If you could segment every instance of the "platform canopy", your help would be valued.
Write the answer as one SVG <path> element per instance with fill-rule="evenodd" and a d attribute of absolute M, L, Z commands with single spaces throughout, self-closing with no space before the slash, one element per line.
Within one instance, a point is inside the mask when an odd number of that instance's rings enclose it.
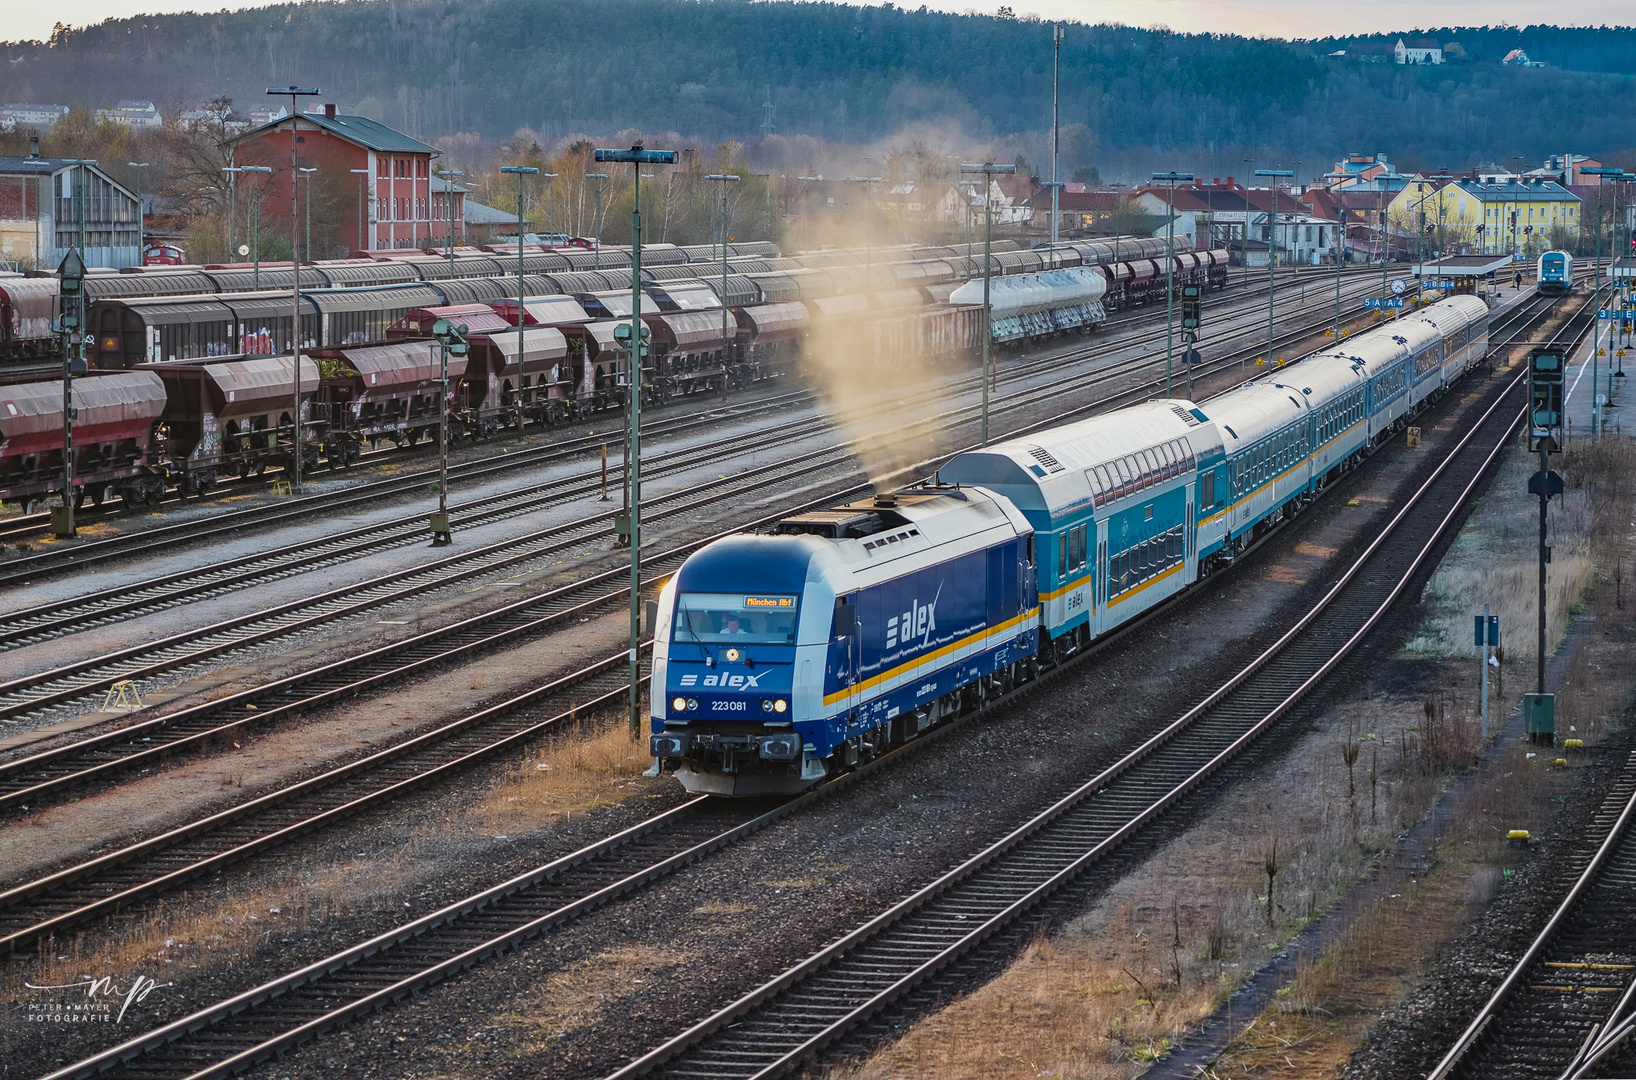
<path fill-rule="evenodd" d="M 1618 260 L 1606 267 L 1605 273 L 1610 278 L 1626 280 L 1636 279 L 1636 259 L 1625 258 Z"/>
<path fill-rule="evenodd" d="M 1416 277 L 1480 277 L 1502 270 L 1512 264 L 1512 256 L 1508 253 L 1500 255 L 1464 255 L 1450 256 L 1434 262 L 1415 264 L 1412 271 Z"/>

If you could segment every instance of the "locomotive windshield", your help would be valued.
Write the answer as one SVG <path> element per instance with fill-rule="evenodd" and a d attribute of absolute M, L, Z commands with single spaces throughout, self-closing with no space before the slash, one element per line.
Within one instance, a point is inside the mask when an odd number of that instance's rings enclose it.
<path fill-rule="evenodd" d="M 795 644 L 797 631 L 798 597 L 792 595 L 729 593 L 681 593 L 678 598 L 673 640 L 679 642 L 735 644 Z"/>

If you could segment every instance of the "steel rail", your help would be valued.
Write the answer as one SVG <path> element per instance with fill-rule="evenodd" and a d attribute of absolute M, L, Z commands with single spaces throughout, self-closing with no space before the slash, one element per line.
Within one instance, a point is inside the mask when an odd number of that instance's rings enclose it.
<path fill-rule="evenodd" d="M 266 1037 L 267 1019 L 248 1024 L 248 1032 L 259 1041 L 224 1058 L 216 1055 L 232 1049 L 231 1040 L 225 1039 L 226 1033 L 215 1029 L 225 1021 L 247 1009 L 272 1001 L 305 985 L 314 978 L 332 974 L 375 954 L 384 946 L 402 942 L 428 930 L 433 923 L 441 924 L 452 913 L 466 914 L 521 880 L 517 879 L 446 908 L 440 912 L 385 934 L 361 946 L 342 953 L 209 1008 L 157 1031 L 144 1034 L 97 1057 L 63 1070 L 54 1076 L 88 1076 L 110 1069 L 117 1069 L 120 1064 L 197 1033 L 208 1027 L 214 1029 L 206 1045 L 183 1048 L 180 1059 L 201 1066 L 187 1073 L 196 1080 L 206 1077 L 223 1076 L 248 1067 L 283 1049 L 316 1036 L 323 1030 L 370 1010 L 377 1009 L 495 953 L 527 937 L 557 925 L 583 910 L 587 904 L 604 902 L 616 894 L 632 889 L 722 846 L 771 821 L 764 817 L 753 823 L 735 826 L 719 836 L 685 852 L 670 856 L 659 864 L 639 872 L 610 887 L 595 900 L 586 898 L 518 925 L 509 926 L 499 936 L 480 941 L 451 956 L 445 956 L 430 966 L 399 976 L 382 988 L 381 981 L 393 974 L 390 970 L 372 972 L 372 977 L 361 981 L 368 992 L 365 996 L 357 997 L 338 1008 L 334 991 L 316 995 L 322 1002 L 322 1007 L 316 1011 L 309 1007 L 305 1018 L 299 1018 L 271 1039 Z M 850 782 L 898 756 L 891 755 L 814 792 L 791 801 L 773 812 L 777 816 L 787 815 L 813 797 L 825 796 L 844 782 Z M 987 709 L 965 715 L 956 723 L 939 728 L 904 749 L 912 749 L 926 745 L 975 715 L 981 715 Z M 156 1061 L 145 1060 L 138 1069 L 140 1076 L 180 1075 L 181 1071 L 155 1070 Z M 1468 433 L 1434 474 L 1434 478 L 1447 468 L 1453 457 L 1473 435 Z M 1031 691 L 1046 680 L 1040 679 L 1025 685 L 1005 699 Z M 1462 497 L 1444 520 L 1443 529 L 1465 501 Z M 1109 638 L 1125 636 L 1133 627 L 1127 627 Z M 1406 507 L 1394 521 L 1394 525 L 1409 511 Z M 1097 652 L 1111 642 L 1106 640 L 1098 643 Z M 1066 668 L 1057 668 L 1046 677 L 1053 677 Z M 1378 538 L 1369 550 L 1379 546 L 1384 538 Z M 216 1056 L 216 1060 L 200 1061 L 200 1057 Z M 1314 616 L 1310 614 L 1303 622 L 1303 628 Z M 1297 633 L 1302 627 L 1297 627 L 1286 638 Z M 246 1027 L 240 1026 L 241 1041 Z M 1494 411 L 1492 405 L 1484 419 Z M 1150 612 L 1140 623 L 1153 616 Z M 606 845 L 611 841 L 601 841 L 598 845 Z M 610 696 L 617 696 L 617 691 L 610 691 Z M 1080 660 L 1092 654 L 1089 650 Z M 1367 559 L 1367 552 L 1359 566 Z"/>
<path fill-rule="evenodd" d="M 471 618 L 205 704 L 108 731 L 0 766 L 0 807 L 27 805 L 140 763 L 163 764 L 176 749 L 203 747 L 327 702 L 354 695 L 385 680 L 403 678 L 480 647 L 491 647 L 532 635 L 615 594 L 585 601 L 581 591 L 617 576 L 607 570 L 576 584 L 560 587 Z M 644 558 L 644 565 L 656 569 L 695 550 L 697 543 Z M 1059 417 L 1020 429 L 1016 436 L 1061 421 Z M 912 468 L 929 469 L 937 464 L 934 458 Z M 237 717 L 220 723 L 211 719 L 224 714 Z M 838 496 L 833 494 L 807 505 L 820 505 Z M 750 529 L 779 515 L 746 524 Z M 1528 315 L 1519 308 L 1513 315 Z"/>
<path fill-rule="evenodd" d="M 205 862 L 152 880 L 125 871 L 76 890 L 99 898 L 91 902 L 75 901 L 63 893 L 97 874 L 106 874 L 173 845 L 199 839 L 205 833 L 299 794 L 354 776 L 358 769 L 347 766 L 326 773 L 322 784 L 309 780 L 224 812 L 0 893 L 0 944 L 13 946 L 132 902 L 216 866 L 215 855 L 204 854 Z M 279 684 L 262 689 L 261 698 L 271 709 L 192 732 L 185 723 L 164 727 L 173 717 L 148 722 L 145 729 L 171 738 L 156 745 L 126 743 L 139 748 L 125 757 L 78 766 L 64 755 L 51 762 L 57 775 L 11 794 L 11 801 L 30 800 L 142 762 L 162 763 L 176 750 L 227 738 L 326 700 L 355 695 L 371 685 L 404 677 L 452 654 L 494 643 L 511 631 L 492 632 L 492 617 L 477 617 L 465 625 L 484 624 L 482 635 L 396 667 L 388 665 L 295 702 L 280 701 Z M 548 623 L 557 623 L 623 596 L 622 590 L 615 590 L 531 621 L 518 629 L 535 629 Z M 646 568 L 661 571 L 678 564 L 690 552 L 714 537 L 644 559 Z M 439 728 L 437 741 L 506 711 L 484 710 L 478 717 Z M 248 693 L 192 711 L 208 714 L 229 710 L 252 695 Z M 556 682 L 560 688 L 601 671 L 595 664 L 592 669 Z M 399 752 L 389 747 L 365 760 L 379 763 L 396 757 Z M 36 899 L 44 897 L 46 908 L 57 912 L 35 922 Z M 511 610 L 537 608 L 540 597 L 510 605 Z M 135 731 L 99 735 L 100 742 L 122 735 L 131 740 Z M 567 596 L 575 586 L 554 590 L 555 596 Z M 784 510 L 755 524 L 763 524 L 789 512 Z M 418 774 L 434 767 L 425 763 L 415 766 Z M 420 747 L 424 740 L 412 740 L 402 745 Z M 1112 636 L 1097 644 L 1098 652 Z M 286 827 L 279 834 L 295 835 Z M 393 653 L 392 646 L 376 652 Z M 438 637 L 435 631 L 421 638 Z"/>
<path fill-rule="evenodd" d="M 425 539 L 425 514 L 414 514 L 327 535 L 320 541 L 294 543 L 47 603 L 4 613 L 5 625 L 0 628 L 0 647 L 18 647 L 93 625 L 105 625 L 117 616 L 166 608 L 229 592 L 257 582 L 288 576 L 298 571 L 327 567 Z M 596 493 L 599 477 L 574 475 L 451 505 L 452 523 L 467 529 L 556 506 Z M 680 449 L 655 454 L 649 467 L 661 476 L 718 460 L 721 452 L 743 446 L 743 435 L 735 435 Z M 784 426 L 782 438 L 770 433 L 771 445 L 807 437 Z M 476 552 L 449 556 L 451 561 L 472 557 Z M 609 476 L 621 477 L 623 469 L 612 469 Z"/>
<path fill-rule="evenodd" d="M 218 595 L 264 580 L 286 577 L 299 570 L 326 567 L 422 539 L 425 533 L 424 515 L 415 514 L 374 523 L 324 537 L 319 543 L 294 543 L 5 613 L 5 625 L 0 627 L 0 648 L 30 644 L 85 627 L 104 625 L 118 617 L 157 610 Z M 526 513 L 596 490 L 601 480 L 594 475 L 566 477 L 454 505 L 453 511 L 463 515 L 453 523 L 466 529 Z M 698 445 L 675 449 L 656 456 L 655 468 L 671 470 L 714 458 L 718 451 L 742 447 L 745 435 L 739 434 Z M 743 411 L 745 415 L 812 400 L 808 393 L 786 395 L 773 403 L 755 402 Z M 1040 370 L 1056 370 L 1062 355 L 1029 362 L 1026 372 L 1013 367 L 1006 378 L 1019 379 Z M 935 401 L 971 379 L 965 375 L 948 386 L 918 395 Z M 482 472 L 510 470 L 524 453 L 484 461 L 498 465 Z M 896 399 L 871 406 L 870 413 L 900 410 L 904 402 Z M 719 410 L 714 416 L 689 418 L 680 428 L 720 422 Z M 1097 372 L 1095 382 L 1117 377 L 1114 372 Z M 565 458 L 583 448 L 557 448 Z M 1139 357 L 1120 366 L 1135 367 L 1145 362 Z M 623 475 L 622 464 L 609 473 L 616 478 Z M 799 438 L 782 425 L 786 439 Z"/>
<path fill-rule="evenodd" d="M 1470 506 L 1470 500 L 1511 438 L 1525 411 L 1501 411 L 1526 377 L 1522 372 L 1502 388 L 1484 413 L 1317 605 L 1278 641 L 1188 713 L 1115 764 L 998 842 L 827 947 L 616 1072 L 608 1080 L 626 1080 L 654 1073 L 761 1080 L 784 1074 L 1016 922 L 1233 761 L 1321 684 L 1381 622 Z M 1491 448 L 1483 455 L 1441 517 L 1415 551 L 1383 597 L 1366 599 L 1373 611 L 1337 645 L 1313 651 L 1316 620 L 1341 606 L 1347 592 L 1417 510 L 1471 443 L 1498 416 L 1503 422 Z M 1292 689 L 1275 685 L 1256 689 L 1251 680 L 1287 655 L 1312 668 Z M 1240 723 L 1209 723 L 1217 711 L 1232 719 L 1234 694 L 1247 699 L 1237 706 Z M 1182 737 L 1198 732 L 1209 740 L 1188 756 Z M 1378 585 L 1373 579 L 1362 582 L 1362 592 Z"/>
<path fill-rule="evenodd" d="M 290 518 L 305 516 L 315 509 L 337 509 L 397 494 L 414 492 L 435 475 L 435 469 L 352 486 L 343 490 L 306 496 L 291 504 L 226 511 L 201 524 L 178 523 L 28 556 L 0 567 L 0 585 L 36 581 L 58 569 L 78 569 L 95 562 L 161 548 L 172 549 L 177 539 L 196 540 L 247 528 L 269 526 Z M 607 442 L 594 436 L 577 436 L 567 442 L 523 449 L 451 466 L 451 471 L 461 478 L 481 477 L 545 460 L 573 457 Z M 1131 348 L 1146 332 L 1132 320 L 1116 339 L 1099 339 L 1097 346 L 1050 352 L 1013 366 L 1001 374 L 1004 379 L 1013 381 L 1062 364 L 1093 359 L 1096 350 Z M 811 390 L 801 390 L 736 406 L 715 406 L 701 414 L 658 420 L 664 431 L 678 431 L 718 421 L 721 410 L 749 415 L 813 401 Z M 1253 324 L 1223 333 L 1205 340 L 1211 347 L 1258 331 Z M 980 372 L 957 376 L 952 387 L 941 387 L 935 392 L 942 396 L 980 378 Z M 1137 357 L 1124 363 L 1130 368 L 1157 361 L 1150 358 Z M 1248 310 L 1227 317 L 1255 314 Z"/>
<path fill-rule="evenodd" d="M 0 627 L 0 650 L 41 642 L 71 632 L 234 591 L 258 582 L 291 576 L 297 572 L 327 567 L 414 542 L 424 536 L 424 517 L 413 515 L 359 527 L 324 539 L 319 544 L 295 543 L 7 613 L 5 626 Z M 456 505 L 463 516 L 457 523 L 466 528 L 532 512 L 596 489 L 598 478 L 572 476 Z M 742 446 L 742 434 L 675 451 L 662 456 L 655 468 L 672 471 L 712 459 L 717 451 Z M 1118 379 L 1121 370 L 1142 365 L 1141 357 L 1110 370 L 1080 373 L 1085 386 Z M 784 426 L 782 438 L 772 443 L 804 437 Z M 901 408 L 901 400 L 876 406 L 874 411 Z"/>
<path fill-rule="evenodd" d="M 173 551 L 177 542 L 200 541 L 250 528 L 260 528 L 311 515 L 316 511 L 335 511 L 393 496 L 423 491 L 426 483 L 437 478 L 436 468 L 351 485 L 345 488 L 302 496 L 288 502 L 220 511 L 204 522 L 175 522 L 132 533 L 39 552 L 0 565 L 0 586 L 31 583 L 65 570 L 79 570 L 94 563 L 155 550 Z M 563 442 L 523 448 L 449 466 L 451 478 L 470 480 L 592 452 L 608 441 L 605 437 L 575 435 Z M 807 392 L 797 392 L 726 406 L 718 404 L 700 413 L 660 418 L 654 422 L 663 434 L 716 423 L 721 411 L 738 409 L 750 413 L 789 406 L 811 398 Z"/>
<path fill-rule="evenodd" d="M 613 510 L 597 515 L 351 585 L 218 622 L 207 626 L 0 683 L 0 718 L 13 718 L 94 694 L 118 681 L 149 677 L 266 640 L 544 554 L 536 549 L 504 557 L 503 552 L 566 534 L 568 529 L 587 529 L 613 517 Z M 832 447 L 663 496 L 656 501 L 673 499 L 806 460 L 821 463 L 823 455 L 843 455 L 860 440 L 853 439 Z M 1156 381 L 1131 386 L 1012 435 L 1047 427 L 1067 417 L 1134 399 L 1156 388 Z M 1128 372 L 1106 369 L 1081 373 L 1053 386 L 1053 393 L 1115 380 Z M 976 412 L 976 406 L 962 406 L 915 422 L 916 427 L 935 430 Z M 991 411 L 1009 411 L 1032 404 L 1032 396 L 1026 388 L 999 402 Z M 1231 363 L 1238 354 L 1232 352 L 1200 367 L 1208 369 Z M 290 619 L 303 608 L 325 605 L 327 609 L 303 618 Z M 349 600 L 360 588 L 380 593 L 368 599 Z M 1294 342 L 1311 331 L 1303 326 L 1284 335 Z M 168 654 L 167 658 L 144 664 L 138 661 L 144 654 Z M 386 588 L 397 582 L 411 582 L 398 589 Z M 199 648 L 190 648 L 188 642 L 201 642 Z M 450 568 L 471 562 L 459 571 Z M 1313 325 L 1328 326 L 1328 319 Z"/>
<path fill-rule="evenodd" d="M 1230 282 L 1225 286 L 1214 290 L 1206 306 L 1213 308 L 1226 304 L 1242 302 L 1267 291 L 1268 286 L 1260 282 L 1245 290 L 1240 282 Z M 34 533 L 49 526 L 49 514 L 37 513 L 0 520 L 0 542 L 10 539 L 14 534 Z M 359 463 L 365 467 L 390 463 L 385 461 L 375 462 L 375 457 L 398 459 L 405 455 L 423 453 L 430 444 L 399 446 L 390 451 L 367 452 Z M 1101 326 L 1122 332 L 1127 328 L 1153 314 L 1143 306 L 1139 305 L 1111 318 Z M 246 487 L 256 483 L 266 486 L 278 475 L 282 475 L 282 470 L 275 470 L 274 474 L 244 478 L 231 478 L 223 482 L 223 488 Z M 1367 268 L 1348 268 L 1344 272 L 1347 279 L 1360 278 L 1373 272 Z M 791 399 L 811 400 L 810 390 L 788 392 L 785 396 Z M 1287 280 L 1279 283 L 1279 289 L 1292 290 L 1302 287 L 1299 281 Z M 421 484 L 436 474 L 434 470 L 415 476 Z M 671 417 L 671 421 L 698 422 L 694 417 L 681 418 Z M 482 460 L 498 462 L 502 459 L 498 456 Z M 175 502 L 185 503 L 185 497 L 177 496 Z M 593 447 L 598 440 L 589 436 Z M 1233 295 L 1223 295 L 1231 290 Z M 109 512 L 102 510 L 103 517 Z"/>
<path fill-rule="evenodd" d="M 1623 917 L 1629 915 L 1630 885 L 1636 873 L 1636 837 L 1629 827 L 1636 818 L 1636 752 L 1626 762 L 1623 788 L 1628 791 L 1616 817 L 1596 851 L 1539 933 L 1428 1077 L 1428 1080 L 1445 1080 L 1457 1073 L 1469 1073 L 1470 1058 L 1482 1043 L 1503 1040 L 1508 1033 L 1492 1022 L 1502 1017 L 1529 976 L 1571 926 L 1584 934 L 1587 912 L 1581 911 L 1607 870 L 1617 863 L 1625 879 L 1623 905 L 1602 904 L 1601 912 L 1599 940 L 1632 952 L 1636 941 Z M 1622 1019 L 1619 1014 L 1629 995 L 1629 987 L 1600 1024 L 1594 1023 L 1565 1067 L 1558 1063 L 1562 1077 L 1579 1077 L 1617 1047 L 1618 1042 L 1600 1038 Z M 1570 1018 L 1556 1013 L 1552 1018 L 1557 1035 L 1573 1037 Z M 1613 1032 L 1621 1040 L 1624 1033 Z"/>

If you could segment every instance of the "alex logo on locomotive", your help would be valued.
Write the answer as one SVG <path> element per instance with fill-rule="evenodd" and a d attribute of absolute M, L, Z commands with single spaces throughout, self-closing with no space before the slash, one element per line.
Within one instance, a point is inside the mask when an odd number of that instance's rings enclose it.
<path fill-rule="evenodd" d="M 930 604 L 920 605 L 917 598 L 901 616 L 893 616 L 888 619 L 886 629 L 886 648 L 890 650 L 896 648 L 901 638 L 905 646 L 914 639 L 920 639 L 919 648 L 925 648 L 936 631 L 936 608 L 942 592 L 942 582 Z"/>

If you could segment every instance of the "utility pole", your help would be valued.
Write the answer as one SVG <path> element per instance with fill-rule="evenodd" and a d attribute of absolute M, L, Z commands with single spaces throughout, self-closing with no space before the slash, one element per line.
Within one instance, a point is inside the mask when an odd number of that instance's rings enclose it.
<path fill-rule="evenodd" d="M 1598 181 L 1597 216 L 1595 245 L 1593 300 L 1593 311 L 1598 313 L 1593 331 L 1593 343 L 1591 354 L 1593 368 L 1592 401 L 1592 434 L 1599 434 L 1601 429 L 1601 407 L 1598 401 L 1595 388 L 1599 378 L 1599 364 L 1601 349 L 1601 298 L 1602 280 L 1601 257 L 1602 227 L 1602 185 L 1605 178 L 1612 177 L 1615 181 L 1615 214 L 1617 215 L 1617 202 L 1618 182 L 1625 174 L 1621 168 L 1580 168 L 1581 173 L 1596 175 Z M 1616 265 L 1617 257 L 1610 249 L 1610 262 Z M 1614 235 L 1616 241 L 1618 233 L 1616 229 Z"/>
<path fill-rule="evenodd" d="M 1060 23 L 1053 26 L 1054 55 L 1053 70 L 1053 157 L 1051 211 L 1051 243 L 1054 249 L 1059 241 L 1060 206 L 1059 202 L 1060 184 L 1060 137 L 1059 122 L 1060 50 L 1065 31 Z"/>
<path fill-rule="evenodd" d="M 1243 190 L 1245 210 L 1242 235 L 1243 241 L 1243 247 L 1241 252 L 1243 263 L 1243 285 L 1247 290 L 1249 279 L 1248 252 L 1249 226 L 1251 222 L 1251 208 L 1248 193 L 1254 172 L 1254 158 L 1247 158 L 1243 161 L 1249 166 Z"/>
<path fill-rule="evenodd" d="M 365 250 L 365 227 L 366 219 L 365 192 L 365 179 L 369 174 L 369 169 L 349 169 L 352 174 L 359 176 L 358 217 L 358 248 L 360 252 Z"/>
<path fill-rule="evenodd" d="M 630 732 L 633 738 L 640 733 L 640 652 L 641 635 L 640 584 L 640 411 L 642 362 L 648 351 L 648 331 L 641 318 L 641 265 L 642 223 L 640 196 L 641 169 L 643 165 L 675 164 L 680 156 L 675 151 L 647 150 L 639 142 L 628 150 L 597 149 L 594 156 L 597 162 L 633 164 L 632 265 L 632 310 L 629 323 L 615 330 L 616 339 L 620 339 L 619 329 L 624 329 L 623 341 L 629 352 L 631 374 L 628 398 L 631 449 L 627 470 L 631 493 L 626 523 L 630 540 L 629 657 L 628 709 Z"/>
<path fill-rule="evenodd" d="M 1342 265 L 1344 261 L 1346 236 L 1344 206 L 1340 194 L 1336 192 L 1337 219 L 1335 244 L 1332 245 L 1336 271 L 1335 284 L 1335 324 L 1333 334 L 1334 341 L 1338 343 L 1341 336 L 1341 291 Z M 1350 179 L 1350 174 L 1344 173 L 1326 173 L 1324 179 L 1333 181 Z"/>
<path fill-rule="evenodd" d="M 519 178 L 517 191 L 518 245 L 518 290 L 517 331 L 518 364 L 523 365 L 525 357 L 524 332 L 525 267 L 524 258 L 524 192 L 523 185 L 527 182 Z M 502 166 L 501 173 L 520 176 L 537 176 L 541 170 L 535 167 L 513 166 Z M 548 391 L 547 410 L 548 420 L 550 407 Z M 519 431 L 523 422 L 519 420 Z"/>
<path fill-rule="evenodd" d="M 1174 172 L 1152 174 L 1153 180 L 1167 183 L 1169 187 L 1169 220 L 1167 228 L 1167 304 L 1165 397 L 1172 398 L 1172 369 L 1174 322 L 1173 318 L 1174 300 L 1174 226 L 1176 214 L 1174 199 L 1175 190 L 1177 182 L 1192 182 L 1194 175 Z"/>
<path fill-rule="evenodd" d="M 277 96 L 289 96 L 291 100 L 291 232 L 293 276 L 292 285 L 292 420 L 293 432 L 292 455 L 292 494 L 300 495 L 302 479 L 302 461 L 304 450 L 301 404 L 300 268 L 301 262 L 297 244 L 299 237 L 297 231 L 297 187 L 300 144 L 304 141 L 299 134 L 300 122 L 299 97 L 317 97 L 322 91 L 317 88 L 302 88 L 293 85 L 285 88 L 268 88 L 266 94 Z"/>
<path fill-rule="evenodd" d="M 450 177 L 463 178 L 465 173 L 459 170 L 448 170 L 439 174 L 445 185 L 445 222 L 446 228 L 445 245 L 447 258 L 452 269 L 454 261 L 454 208 L 456 183 Z"/>
<path fill-rule="evenodd" d="M 987 447 L 989 439 L 989 412 L 992 327 L 991 300 L 992 200 L 993 175 L 1015 175 L 1016 165 L 1001 165 L 988 161 L 980 164 L 962 163 L 959 170 L 964 174 L 980 174 L 984 175 L 985 251 L 983 275 L 982 390 L 981 413 L 981 445 Z"/>
<path fill-rule="evenodd" d="M 602 181 L 609 178 L 608 174 L 602 173 L 588 173 L 585 178 L 595 180 L 594 191 L 594 269 L 600 269 L 600 243 L 602 228 Z"/>
<path fill-rule="evenodd" d="M 1270 178 L 1271 194 L 1271 207 L 1268 232 L 1269 244 L 1268 264 L 1269 272 L 1268 316 L 1268 345 L 1266 363 L 1270 368 L 1274 363 L 1274 310 L 1277 256 L 1276 246 L 1277 210 L 1280 178 L 1293 177 L 1293 170 L 1272 169 L 1274 170 L 1256 170 L 1254 175 Z"/>
<path fill-rule="evenodd" d="M 722 352 L 722 361 L 725 369 L 728 359 L 728 298 L 727 294 L 729 226 L 728 217 L 727 183 L 738 183 L 741 179 L 737 174 L 719 173 L 706 175 L 704 179 L 721 183 L 720 213 L 721 261 Z"/>

